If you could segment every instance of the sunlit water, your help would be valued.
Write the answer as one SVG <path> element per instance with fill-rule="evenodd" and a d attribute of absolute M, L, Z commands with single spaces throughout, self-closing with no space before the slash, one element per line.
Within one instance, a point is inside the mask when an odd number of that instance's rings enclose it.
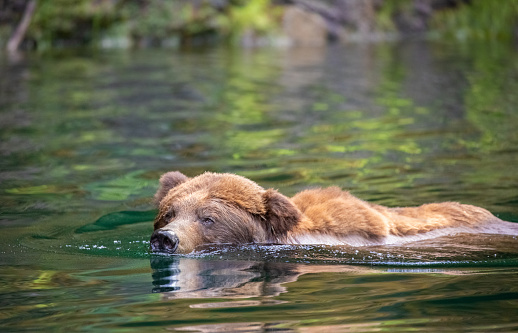
<path fill-rule="evenodd" d="M 148 250 L 154 212 L 151 200 L 161 173 L 175 169 L 192 176 L 204 171 L 235 172 L 290 196 L 304 188 L 337 185 L 366 200 L 394 207 L 450 200 L 482 206 L 505 220 L 518 222 L 518 52 L 500 45 L 464 46 L 415 42 L 337 46 L 328 48 L 236 50 L 219 49 L 178 52 L 162 50 L 32 55 L 18 58 L 0 57 L 0 331 L 192 331 L 196 332 L 311 331 L 442 331 L 518 332 L 518 237 L 510 235 L 459 234 L 399 245 L 357 247 L 320 245 L 290 245 L 208 246 L 186 256 L 151 255 Z"/>

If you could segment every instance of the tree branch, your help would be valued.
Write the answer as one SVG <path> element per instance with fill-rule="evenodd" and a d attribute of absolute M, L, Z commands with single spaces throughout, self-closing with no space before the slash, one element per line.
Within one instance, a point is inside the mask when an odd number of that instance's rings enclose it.
<path fill-rule="evenodd" d="M 36 0 L 29 0 L 27 4 L 22 18 L 9 40 L 7 44 L 7 50 L 10 52 L 15 52 L 18 48 L 24 37 L 28 28 L 33 14 L 35 10 L 36 4 Z"/>

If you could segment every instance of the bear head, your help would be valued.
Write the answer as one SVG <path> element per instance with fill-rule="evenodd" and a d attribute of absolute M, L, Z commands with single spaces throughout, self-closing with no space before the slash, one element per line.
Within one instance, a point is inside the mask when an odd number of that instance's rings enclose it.
<path fill-rule="evenodd" d="M 154 223 L 154 230 L 151 240 L 151 248 L 154 252 L 179 253 L 190 253 L 200 245 L 231 243 L 237 244 L 256 243 L 275 243 L 285 241 L 289 231 L 297 225 L 301 217 L 301 213 L 289 199 L 275 190 L 271 189 L 266 190 L 254 182 L 246 178 L 232 174 L 220 174 L 207 172 L 191 179 L 176 170 L 162 175 L 159 188 L 155 196 L 159 211 Z"/>

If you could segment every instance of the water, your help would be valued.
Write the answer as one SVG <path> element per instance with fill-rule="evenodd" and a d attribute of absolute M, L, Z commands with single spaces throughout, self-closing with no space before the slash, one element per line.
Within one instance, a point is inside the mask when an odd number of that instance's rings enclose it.
<path fill-rule="evenodd" d="M 172 169 L 193 176 L 205 171 L 237 173 L 288 195 L 309 187 L 338 185 L 363 199 L 392 207 L 451 200 L 482 206 L 505 220 L 518 222 L 518 130 L 518 56 L 515 49 L 500 45 L 446 45 L 438 43 L 410 42 L 402 43 L 335 46 L 329 48 L 236 50 L 216 49 L 179 52 L 156 50 L 125 52 L 69 52 L 0 59 L 0 327 L 3 332 L 64 331 L 119 332 L 142 331 L 246 332 L 339 331 L 356 332 L 379 331 L 518 331 L 518 238 L 504 235 L 455 235 L 397 246 L 355 247 L 315 245 L 296 246 L 268 245 L 206 247 L 193 254 L 181 256 L 150 255 L 148 248 L 155 209 L 150 202 L 161 174 Z"/>

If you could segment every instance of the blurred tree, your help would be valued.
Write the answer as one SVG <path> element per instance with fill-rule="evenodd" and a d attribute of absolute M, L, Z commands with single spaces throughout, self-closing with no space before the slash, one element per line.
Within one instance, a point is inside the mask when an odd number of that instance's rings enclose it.
<path fill-rule="evenodd" d="M 492 39 L 509 40 L 518 39 L 518 0 L 493 1 L 481 0 L 473 0 L 468 3 L 465 3 L 454 11 L 452 10 L 447 10 L 439 12 L 433 18 L 433 27 L 446 36 L 458 39 L 483 39 L 488 40 Z"/>
<path fill-rule="evenodd" d="M 38 2 L 34 16 L 29 28 L 27 37 L 35 42 L 37 48 L 45 48 L 57 46 L 80 45 L 92 44 L 99 37 L 101 32 L 109 26 L 122 19 L 119 9 L 121 2 L 114 0 L 100 0 L 96 1 L 88 0 L 77 0 L 73 1 L 65 0 L 43 0 Z"/>
<path fill-rule="evenodd" d="M 435 30 L 440 36 L 452 36 L 456 38 L 517 39 L 518 0 L 493 1 L 487 0 L 271 0 L 64 0 L 0 0 L 0 43 L 15 49 L 19 47 L 43 49 L 47 48 L 86 45 L 91 46 L 118 44 L 102 42 L 108 39 L 124 39 L 130 42 L 118 45 L 154 46 L 199 44 L 227 40 L 234 44 L 249 45 L 265 44 L 282 35 L 282 16 L 286 6 L 294 7 L 322 18 L 324 28 L 331 40 L 368 39 L 379 39 L 395 34 L 425 34 Z M 305 27 L 303 19 L 300 28 Z"/>

